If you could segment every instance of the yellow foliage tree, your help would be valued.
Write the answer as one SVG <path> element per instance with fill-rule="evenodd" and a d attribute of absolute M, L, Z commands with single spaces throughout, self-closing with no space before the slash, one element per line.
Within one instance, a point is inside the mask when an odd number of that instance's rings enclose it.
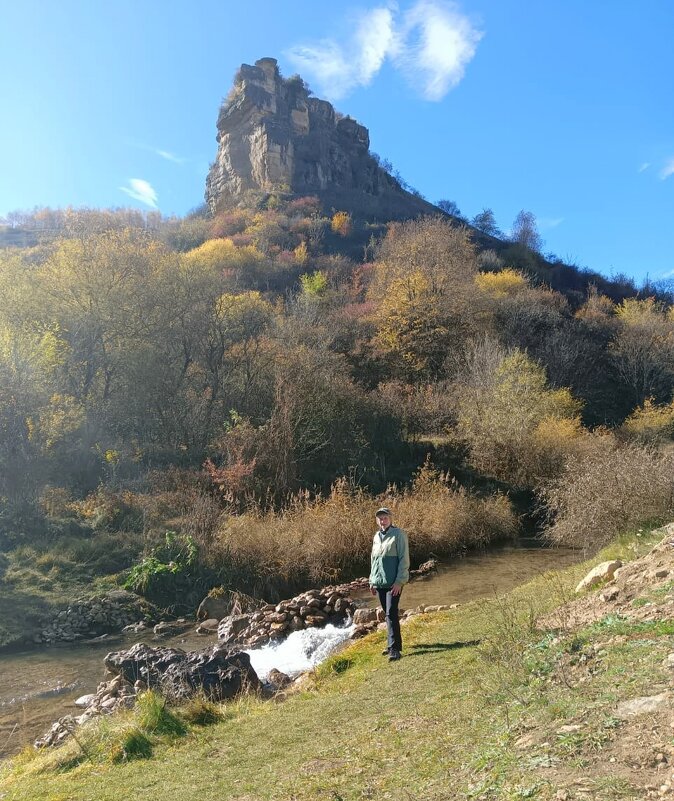
<path fill-rule="evenodd" d="M 411 375 L 419 377 L 425 376 L 432 377 L 439 373 L 451 344 L 453 326 L 451 316 L 446 314 L 439 294 L 434 289 L 428 277 L 422 271 L 414 271 L 407 276 L 393 281 L 382 301 L 378 317 L 378 343 L 388 352 L 400 358 Z"/>
<path fill-rule="evenodd" d="M 670 440 L 674 435 L 674 401 L 664 405 L 656 405 L 651 398 L 647 398 L 643 405 L 635 409 L 625 421 L 621 428 L 621 432 L 630 438 L 643 443 L 656 443 Z"/>
<path fill-rule="evenodd" d="M 484 272 L 478 273 L 475 277 L 475 283 L 479 290 L 489 296 L 498 298 L 514 296 L 527 289 L 529 285 L 525 276 L 521 273 L 512 269 L 508 268 L 497 272 Z"/>
<path fill-rule="evenodd" d="M 335 233 L 343 237 L 349 236 L 352 230 L 352 219 L 350 214 L 345 211 L 338 211 L 333 216 L 331 222 L 331 230 Z"/>
<path fill-rule="evenodd" d="M 548 387 L 544 369 L 519 350 L 507 352 L 494 343 L 487 341 L 475 347 L 462 383 L 457 387 L 457 432 L 469 449 L 471 463 L 476 469 L 518 486 L 537 486 L 560 469 L 569 453 L 580 443 L 584 433 L 579 419 L 580 403 L 574 399 L 568 389 L 552 389 Z"/>

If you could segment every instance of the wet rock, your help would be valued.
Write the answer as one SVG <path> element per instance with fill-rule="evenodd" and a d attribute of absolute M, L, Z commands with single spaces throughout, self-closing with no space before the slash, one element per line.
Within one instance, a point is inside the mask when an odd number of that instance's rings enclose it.
<path fill-rule="evenodd" d="M 219 620 L 214 618 L 202 621 L 196 628 L 196 633 L 201 634 L 217 634 L 219 626 Z"/>
<path fill-rule="evenodd" d="M 267 677 L 267 683 L 279 691 L 292 683 L 292 679 L 284 673 L 274 668 L 269 673 Z"/>

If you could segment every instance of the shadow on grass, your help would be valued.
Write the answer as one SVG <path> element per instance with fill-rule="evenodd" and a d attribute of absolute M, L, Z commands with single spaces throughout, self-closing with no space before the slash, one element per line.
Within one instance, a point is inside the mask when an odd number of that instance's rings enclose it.
<path fill-rule="evenodd" d="M 455 650 L 460 648 L 478 646 L 482 640 L 471 640 L 469 641 L 457 641 L 450 643 L 432 643 L 420 644 L 411 646 L 412 652 L 407 656 L 418 656 L 430 653 L 435 653 L 445 651 Z"/>

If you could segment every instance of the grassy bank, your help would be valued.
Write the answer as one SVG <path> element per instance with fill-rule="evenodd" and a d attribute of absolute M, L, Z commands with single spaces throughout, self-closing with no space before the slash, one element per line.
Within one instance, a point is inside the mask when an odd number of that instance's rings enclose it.
<path fill-rule="evenodd" d="M 23 754 L 0 778 L 0 790 L 8 801 L 32 801 L 37 798 L 65 801 L 112 801 L 124 797 L 153 800 L 159 792 L 175 799 L 343 799 L 465 799 L 643 798 L 644 777 L 630 767 L 636 748 L 623 753 L 618 746 L 631 727 L 614 715 L 618 700 L 656 693 L 669 682 L 662 660 L 674 647 L 674 625 L 669 621 L 635 624 L 610 618 L 581 630 L 556 635 L 531 628 L 532 618 L 563 603 L 587 568 L 587 564 L 540 577 L 505 597 L 414 620 L 404 629 L 405 657 L 392 666 L 380 656 L 383 634 L 371 635 L 330 659 L 317 672 L 311 687 L 279 704 L 249 698 L 225 708 L 225 717 L 208 727 L 186 722 L 187 734 L 144 726 L 137 715 L 101 723 L 60 750 L 41 755 Z M 609 548 L 596 559 L 612 556 L 635 557 L 655 540 L 644 537 Z M 120 752 L 120 746 L 137 728 L 149 745 Z M 648 747 L 666 749 L 671 736 L 667 733 L 649 735 L 667 743 L 648 742 Z"/>
<path fill-rule="evenodd" d="M 24 545 L 2 554 L 4 569 L 0 579 L 0 650 L 18 647 L 32 640 L 32 636 L 44 622 L 77 598 L 105 591 L 116 586 L 115 562 L 128 546 L 126 534 L 116 536 L 108 535 L 100 536 L 96 542 L 64 538 L 48 544 Z M 92 553 L 105 554 L 105 563 L 92 559 Z"/>

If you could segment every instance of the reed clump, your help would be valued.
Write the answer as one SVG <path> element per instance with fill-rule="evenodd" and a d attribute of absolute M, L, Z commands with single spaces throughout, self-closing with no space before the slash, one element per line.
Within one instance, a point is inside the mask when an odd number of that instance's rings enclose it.
<path fill-rule="evenodd" d="M 304 492 L 294 496 L 288 506 L 280 511 L 251 511 L 227 518 L 209 542 L 209 559 L 214 563 L 226 563 L 240 576 L 245 574 L 254 591 L 269 592 L 272 587 L 283 588 L 340 581 L 368 573 L 372 537 L 375 530 L 374 511 L 382 504 L 392 508 L 394 523 L 408 531 L 412 566 L 434 555 L 449 555 L 465 549 L 512 538 L 517 530 L 517 519 L 507 498 L 499 493 L 484 499 L 471 494 L 427 462 L 417 473 L 411 487 L 403 489 L 391 487 L 382 495 L 373 497 L 343 478 L 335 482 L 329 494 L 313 498 Z"/>

